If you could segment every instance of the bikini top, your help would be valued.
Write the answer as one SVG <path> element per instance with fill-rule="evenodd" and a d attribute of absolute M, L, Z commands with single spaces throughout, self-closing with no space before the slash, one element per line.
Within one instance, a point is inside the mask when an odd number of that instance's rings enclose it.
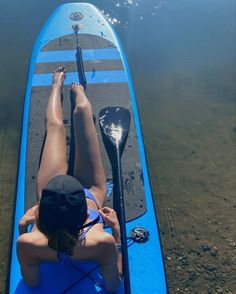
<path fill-rule="evenodd" d="M 88 208 L 88 210 L 90 222 L 91 225 L 90 226 L 88 222 L 88 225 L 82 234 L 78 238 L 80 241 L 85 239 L 88 232 L 94 225 L 100 223 L 104 224 L 104 221 L 100 214 L 99 214 L 97 210 L 90 208 Z M 64 252 L 58 252 L 57 256 L 61 264 L 70 264 L 71 260 L 70 261 L 70 256 Z M 94 201 L 98 208 L 99 209 L 95 196 L 87 189 L 84 189 L 85 195 L 85 197 Z"/>
<path fill-rule="evenodd" d="M 89 218 L 91 221 L 92 222 L 96 220 L 96 218 L 100 218 L 99 219 L 96 223 L 100 223 L 104 224 L 104 221 L 100 214 L 99 214 L 97 210 L 90 208 L 88 208 L 89 216 Z M 97 203 L 97 201 L 95 197 L 88 189 L 84 189 L 85 195 L 85 197 L 94 201 L 98 208 L 99 210 L 99 207 Z M 80 235 L 79 240 L 83 240 L 85 237 L 87 233 L 94 225 L 93 223 L 91 226 L 88 226 L 81 236 Z"/>

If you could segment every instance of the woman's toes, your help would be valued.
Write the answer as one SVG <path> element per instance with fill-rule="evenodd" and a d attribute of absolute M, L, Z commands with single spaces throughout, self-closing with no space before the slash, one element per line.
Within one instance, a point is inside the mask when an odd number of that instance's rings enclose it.
<path fill-rule="evenodd" d="M 64 81 L 66 76 L 66 68 L 64 66 L 60 66 L 62 67 L 58 67 L 54 72 L 53 79 L 53 84 L 58 84 L 56 83 L 63 84 Z"/>
<path fill-rule="evenodd" d="M 71 89 L 75 89 L 84 91 L 84 87 L 80 84 L 76 83 L 71 83 Z"/>
<path fill-rule="evenodd" d="M 64 72 L 65 70 L 65 66 L 62 66 L 58 68 L 57 67 L 56 72 Z"/>

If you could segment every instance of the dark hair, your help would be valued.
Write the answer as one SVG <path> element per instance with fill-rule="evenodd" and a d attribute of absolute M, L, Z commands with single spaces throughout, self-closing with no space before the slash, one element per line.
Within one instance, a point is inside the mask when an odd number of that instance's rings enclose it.
<path fill-rule="evenodd" d="M 45 235 L 48 240 L 48 246 L 54 250 L 58 252 L 64 252 L 69 255 L 72 255 L 73 251 L 73 249 L 75 246 L 77 242 L 78 237 L 82 234 L 84 230 L 79 228 L 77 234 L 73 235 L 69 231 L 65 229 L 61 229 L 54 231 L 52 231 L 48 230 L 47 225 L 42 223 L 38 217 L 37 223 L 37 226 L 40 232 L 41 232 Z"/>
<path fill-rule="evenodd" d="M 87 204 L 84 191 L 82 186 L 75 178 L 65 175 L 57 176 L 51 180 L 43 190 L 39 206 L 39 212 L 37 222 L 38 229 L 48 238 L 48 244 L 50 247 L 58 252 L 64 252 L 71 255 L 73 251 L 73 248 L 76 244 L 78 236 L 83 232 L 82 227 L 87 217 Z"/>
<path fill-rule="evenodd" d="M 68 254 L 68 255 L 72 255 L 74 246 L 75 246 L 77 242 L 77 238 L 69 233 L 67 230 L 62 230 L 64 229 L 51 233 L 48 237 L 48 243 L 49 247 L 57 251 L 58 252 L 64 252 Z"/>

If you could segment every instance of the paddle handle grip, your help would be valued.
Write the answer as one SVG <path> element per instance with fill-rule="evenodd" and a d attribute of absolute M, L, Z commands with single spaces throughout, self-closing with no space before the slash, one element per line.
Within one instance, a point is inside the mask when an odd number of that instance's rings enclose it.
<path fill-rule="evenodd" d="M 124 280 L 125 294 L 130 294 L 131 292 L 130 284 L 129 265 L 128 252 L 127 243 L 126 224 L 125 211 L 124 200 L 123 187 L 122 176 L 121 159 L 120 152 L 117 147 L 116 154 L 116 159 L 113 163 L 117 166 L 113 166 L 113 181 L 114 185 L 113 196 L 113 206 L 117 214 L 120 225 L 121 234 L 122 254 L 122 265 Z"/>
<path fill-rule="evenodd" d="M 87 83 L 87 82 L 84 70 L 82 55 L 82 51 L 80 46 L 77 46 L 76 55 L 77 67 L 79 79 L 80 84 L 85 88 L 83 89 L 86 89 Z"/>

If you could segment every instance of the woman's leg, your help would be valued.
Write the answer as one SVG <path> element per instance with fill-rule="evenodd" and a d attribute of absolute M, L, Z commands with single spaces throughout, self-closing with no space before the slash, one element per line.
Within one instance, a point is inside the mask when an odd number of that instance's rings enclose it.
<path fill-rule="evenodd" d="M 75 152 L 74 171 L 74 175 L 81 183 L 84 187 L 89 189 L 93 193 L 96 198 L 98 202 L 99 207 L 102 208 L 105 200 L 106 194 L 106 180 L 103 167 L 98 141 L 93 119 L 91 105 L 89 101 L 85 95 L 83 87 L 77 84 L 72 84 L 71 89 L 71 94 L 75 101 L 75 107 L 73 115 L 74 132 L 75 140 Z"/>
<path fill-rule="evenodd" d="M 63 122 L 63 114 L 61 102 L 61 93 L 65 76 L 65 68 L 61 67 L 54 72 L 52 88 L 51 91 L 46 112 L 46 138 L 43 151 L 40 165 L 37 180 L 37 192 L 40 201 L 42 190 L 47 184 L 49 180 L 58 175 L 66 174 L 67 170 L 66 149 L 66 134 Z"/>

